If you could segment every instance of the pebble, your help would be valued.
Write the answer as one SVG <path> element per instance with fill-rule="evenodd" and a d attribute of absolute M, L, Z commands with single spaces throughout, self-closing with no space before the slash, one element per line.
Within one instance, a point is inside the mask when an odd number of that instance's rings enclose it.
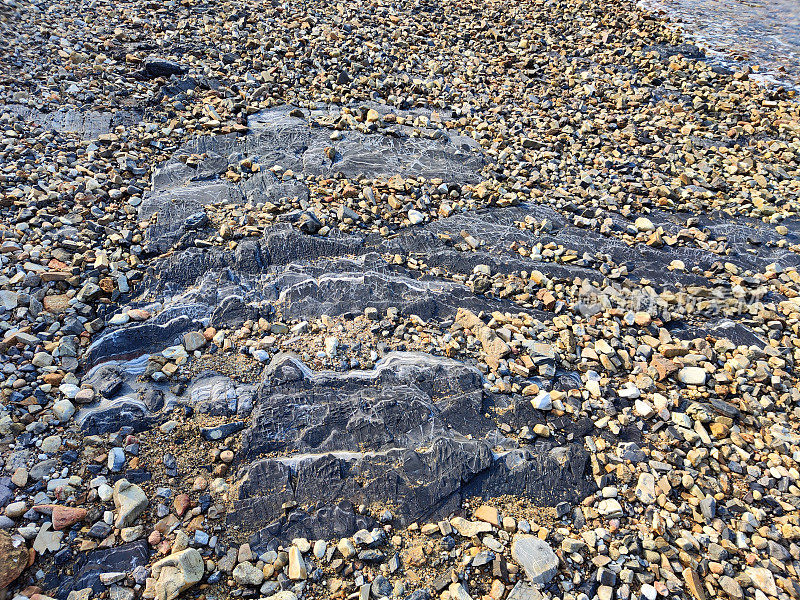
<path fill-rule="evenodd" d="M 678 373 L 678 380 L 682 383 L 689 385 L 695 385 L 700 386 L 706 384 L 707 373 L 705 370 L 699 367 L 684 367 Z"/>
<path fill-rule="evenodd" d="M 117 512 L 117 516 L 115 520 L 115 526 L 119 528 L 132 526 L 148 505 L 148 498 L 139 486 L 132 484 L 125 479 L 120 479 L 115 484 L 113 488 L 113 498 Z"/>
<path fill-rule="evenodd" d="M 176 598 L 182 593 L 198 583 L 202 579 L 205 569 L 202 556 L 195 548 L 188 548 L 172 554 L 152 564 L 152 577 L 155 582 L 154 587 L 155 597 Z"/>
<path fill-rule="evenodd" d="M 288 577 L 292 580 L 303 580 L 307 579 L 308 575 L 305 562 L 299 549 L 297 546 L 292 546 L 289 550 L 289 556 Z"/>
<path fill-rule="evenodd" d="M 415 209 L 408 210 L 408 216 L 409 222 L 413 225 L 417 225 L 423 223 L 425 218 L 423 214 Z"/>
<path fill-rule="evenodd" d="M 29 476 L 27 469 L 23 467 L 17 467 L 14 471 L 11 477 L 11 481 L 19 488 L 24 488 L 27 484 Z"/>
<path fill-rule="evenodd" d="M 264 575 L 261 569 L 256 568 L 255 566 L 248 562 L 241 562 L 233 569 L 233 578 L 239 585 L 254 586 L 260 585 L 264 579 Z"/>
<path fill-rule="evenodd" d="M 108 469 L 113 472 L 119 472 L 125 467 L 126 459 L 124 449 L 116 447 L 118 448 L 113 448 L 109 451 L 107 463 Z"/>
<path fill-rule="evenodd" d="M 75 414 L 75 406 L 67 399 L 58 401 L 53 404 L 53 413 L 61 423 L 65 423 Z"/>
<path fill-rule="evenodd" d="M 531 583 L 542 585 L 549 583 L 556 575 L 558 571 L 559 559 L 550 546 L 544 541 L 533 535 L 518 534 L 514 536 L 511 551 L 512 556 L 522 567 Z"/>

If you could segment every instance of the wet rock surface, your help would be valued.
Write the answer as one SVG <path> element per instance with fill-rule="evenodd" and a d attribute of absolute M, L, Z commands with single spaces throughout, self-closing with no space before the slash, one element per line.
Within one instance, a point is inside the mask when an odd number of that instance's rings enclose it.
<path fill-rule="evenodd" d="M 310 540 L 352 534 L 339 520 L 329 520 L 330 508 L 342 501 L 369 505 L 388 500 L 394 508 L 395 519 L 407 525 L 423 519 L 443 518 L 457 509 L 467 497 L 525 494 L 544 506 L 580 499 L 594 488 L 588 477 L 588 456 L 580 446 L 521 450 L 513 440 L 485 439 L 497 429 L 483 414 L 483 393 L 480 373 L 457 362 L 421 354 L 391 353 L 368 372 L 352 371 L 347 375 L 311 373 L 293 358 L 277 356 L 266 370 L 264 383 L 255 398 L 251 425 L 242 433 L 243 476 L 231 521 L 251 527 L 259 523 L 272 522 L 251 541 L 251 548 L 304 536 Z M 316 524 L 309 517 L 281 528 L 282 507 L 286 502 L 307 505 L 318 501 L 326 505 Z M 281 458 L 257 459 L 263 454 L 282 454 Z"/>

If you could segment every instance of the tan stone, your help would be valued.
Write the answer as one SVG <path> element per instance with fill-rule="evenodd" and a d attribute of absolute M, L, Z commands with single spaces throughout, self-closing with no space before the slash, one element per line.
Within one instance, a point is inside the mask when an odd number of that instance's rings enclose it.
<path fill-rule="evenodd" d="M 474 517 L 479 520 L 489 523 L 495 527 L 500 527 L 501 521 L 499 512 L 497 508 L 487 505 L 483 505 L 474 511 Z"/>
<path fill-rule="evenodd" d="M 706 600 L 705 592 L 702 581 L 697 573 L 690 568 L 686 568 L 683 572 L 683 577 L 689 591 L 696 600 Z"/>

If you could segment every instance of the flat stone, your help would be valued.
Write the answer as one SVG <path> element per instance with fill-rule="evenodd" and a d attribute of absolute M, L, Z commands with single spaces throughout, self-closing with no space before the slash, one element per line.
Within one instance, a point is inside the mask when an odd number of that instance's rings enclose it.
<path fill-rule="evenodd" d="M 42 367 L 47 367 L 53 365 L 54 359 L 52 355 L 46 352 L 37 352 L 34 356 L 31 362 L 34 366 L 41 368 Z"/>
<path fill-rule="evenodd" d="M 717 505 L 716 500 L 713 496 L 709 494 L 700 502 L 700 508 L 703 515 L 707 523 L 711 523 L 716 515 L 716 511 Z"/>
<path fill-rule="evenodd" d="M 472 596 L 468 592 L 467 590 L 461 582 L 455 582 L 450 585 L 448 590 L 451 599 L 456 600 L 473 600 Z"/>
<path fill-rule="evenodd" d="M 190 498 L 188 494 L 178 494 L 173 501 L 173 506 L 177 515 L 181 518 L 191 506 L 191 502 Z"/>
<path fill-rule="evenodd" d="M 352 542 L 349 538 L 341 538 L 337 545 L 337 549 L 342 556 L 346 559 L 356 554 L 356 549 Z"/>
<path fill-rule="evenodd" d="M 744 597 L 744 593 L 740 584 L 734 579 L 728 576 L 720 576 L 720 586 L 727 595 L 735 600 L 739 600 Z"/>
<path fill-rule="evenodd" d="M 52 409 L 53 413 L 60 422 L 63 423 L 67 422 L 75 413 L 75 406 L 68 400 L 65 399 L 55 402 Z"/>
<path fill-rule="evenodd" d="M 60 436 L 56 435 L 51 435 L 53 436 L 48 436 L 42 440 L 40 448 L 41 451 L 47 454 L 53 454 L 59 451 L 62 445 L 62 441 Z"/>
<path fill-rule="evenodd" d="M 82 404 L 87 404 L 93 402 L 95 395 L 94 390 L 90 389 L 82 389 L 77 392 L 74 398 L 75 401 Z"/>
<path fill-rule="evenodd" d="M 552 403 L 552 398 L 549 392 L 542 390 L 536 396 L 531 399 L 531 403 L 534 408 L 538 410 L 547 411 L 551 410 L 553 406 Z"/>
<path fill-rule="evenodd" d="M 4 342 L 8 344 L 14 344 L 21 343 L 26 346 L 33 347 L 39 343 L 39 338 L 33 335 L 24 332 L 11 330 L 7 332 L 4 337 Z"/>
<path fill-rule="evenodd" d="M 689 591 L 696 600 L 706 600 L 705 592 L 702 581 L 697 573 L 690 568 L 683 569 L 683 577 Z"/>
<path fill-rule="evenodd" d="M 416 210 L 412 209 L 408 211 L 408 217 L 411 224 L 416 225 L 422 223 L 424 220 L 424 215 L 420 212 Z"/>
<path fill-rule="evenodd" d="M 51 517 L 52 517 L 53 528 L 58 531 L 69 527 L 83 520 L 87 514 L 87 510 L 79 507 L 67 507 L 59 505 L 55 505 L 53 509 Z"/>
<path fill-rule="evenodd" d="M 514 586 L 505 600 L 543 600 L 544 597 L 538 586 L 524 581 L 518 581 Z"/>
<path fill-rule="evenodd" d="M 706 384 L 707 372 L 705 369 L 698 367 L 684 367 L 679 370 L 677 376 L 678 381 L 685 384 L 701 386 Z"/>
<path fill-rule="evenodd" d="M 600 514 L 607 517 L 621 516 L 623 514 L 623 510 L 618 500 L 614 498 L 607 498 L 600 501 L 597 509 Z"/>
<path fill-rule="evenodd" d="M 492 525 L 485 521 L 469 521 L 461 517 L 455 517 L 449 521 L 453 528 L 461 535 L 470 538 L 485 533 L 490 533 L 492 530 Z"/>
<path fill-rule="evenodd" d="M 512 546 L 512 557 L 525 571 L 527 576 L 531 583 L 544 585 L 554 578 L 558 571 L 559 559 L 548 543 L 533 535 L 521 534 L 516 534 L 513 539 Z"/>
<path fill-rule="evenodd" d="M 119 447 L 114 447 L 109 451 L 107 461 L 108 469 L 112 472 L 119 472 L 124 468 L 126 461 L 125 453 L 123 449 Z"/>
<path fill-rule="evenodd" d="M 182 342 L 187 352 L 193 352 L 200 349 L 206 345 L 207 341 L 203 334 L 198 331 L 187 332 L 183 337 Z"/>
<path fill-rule="evenodd" d="M 234 579 L 239 585 L 254 586 L 261 585 L 264 579 L 264 575 L 261 569 L 256 568 L 252 563 L 246 562 L 240 562 L 234 569 L 232 575 Z"/>
<path fill-rule="evenodd" d="M 750 567 L 744 571 L 756 587 L 767 595 L 775 597 L 778 593 L 774 577 L 771 571 L 763 567 Z"/>
<path fill-rule="evenodd" d="M 634 409 L 636 413 L 644 419 L 648 419 L 652 417 L 655 413 L 655 411 L 651 405 L 647 402 L 641 399 L 637 399 L 634 404 Z"/>
<path fill-rule="evenodd" d="M 2 305 L 4 309 L 8 311 L 12 310 L 16 308 L 18 304 L 18 295 L 16 292 L 9 290 L 0 290 L 0 305 Z"/>
<path fill-rule="evenodd" d="M 186 69 L 178 63 L 159 57 L 149 57 L 144 60 L 143 67 L 143 72 L 148 78 L 165 77 L 169 77 L 172 75 L 181 75 Z"/>
<path fill-rule="evenodd" d="M 473 516 L 477 519 L 489 523 L 495 527 L 500 527 L 501 521 L 499 512 L 497 508 L 486 505 L 483 505 L 476 509 Z"/>
<path fill-rule="evenodd" d="M 655 483 L 655 477 L 650 473 L 644 472 L 640 474 L 635 491 L 636 498 L 645 505 L 650 505 L 655 502 L 656 498 Z"/>
<path fill-rule="evenodd" d="M 40 528 L 33 544 L 33 549 L 38 553 L 43 554 L 49 552 L 54 553 L 61 549 L 61 541 L 64 533 L 60 531 L 53 531 L 51 522 L 45 522 Z"/>
<path fill-rule="evenodd" d="M 4 590 L 19 577 L 27 565 L 29 557 L 28 549 L 23 538 L 18 535 L 12 535 L 6 531 L 0 529 L 0 590 Z"/>
<path fill-rule="evenodd" d="M 27 485 L 29 475 L 27 470 L 23 467 L 18 467 L 11 476 L 11 480 L 17 487 L 22 488 Z"/>

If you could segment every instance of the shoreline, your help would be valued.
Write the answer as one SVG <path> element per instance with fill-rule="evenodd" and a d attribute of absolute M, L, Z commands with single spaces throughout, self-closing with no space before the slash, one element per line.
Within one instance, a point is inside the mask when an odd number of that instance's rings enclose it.
<path fill-rule="evenodd" d="M 795 99 L 800 91 L 800 79 L 794 81 L 787 78 L 780 79 L 777 68 L 771 70 L 768 68 L 762 73 L 761 65 L 757 63 L 755 58 L 750 59 L 742 57 L 740 60 L 731 54 L 732 49 L 714 49 L 710 47 L 711 42 L 696 31 L 692 30 L 693 24 L 683 19 L 679 14 L 673 13 L 663 5 L 659 4 L 660 0 L 635 0 L 635 7 L 639 10 L 665 20 L 688 39 L 697 42 L 699 48 L 707 55 L 709 60 L 723 67 L 735 70 L 742 66 L 751 68 L 751 76 L 768 89 L 784 88 L 795 94 Z M 799 71 L 795 76 L 800 77 Z"/>

